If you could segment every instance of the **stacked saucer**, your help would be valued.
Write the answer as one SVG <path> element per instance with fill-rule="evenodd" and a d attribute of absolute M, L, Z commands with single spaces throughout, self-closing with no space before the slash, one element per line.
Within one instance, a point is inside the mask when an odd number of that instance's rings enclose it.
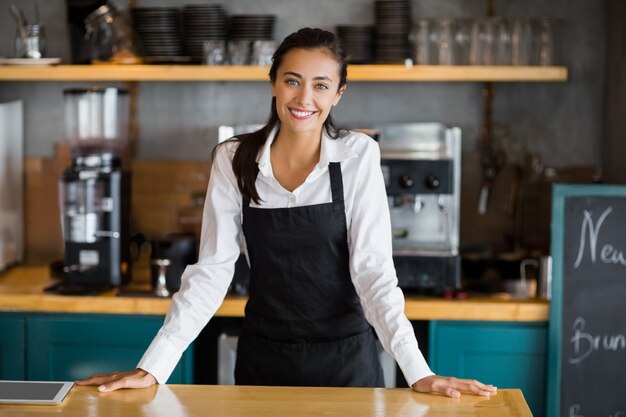
<path fill-rule="evenodd" d="M 376 26 L 375 31 L 376 35 L 375 40 L 375 55 L 376 61 L 383 63 L 399 63 L 411 56 L 409 44 L 409 35 L 411 27 L 411 9 L 409 0 L 375 0 L 375 18 Z"/>
<path fill-rule="evenodd" d="M 272 40 L 273 36 L 275 19 L 275 15 L 263 15 L 248 14 L 244 15 L 233 15 L 231 18 L 230 40 L 248 40 L 252 41 L 257 40 Z"/>
<path fill-rule="evenodd" d="M 343 45 L 347 55 L 349 63 L 354 64 L 366 64 L 373 61 L 373 50 L 372 46 L 374 30 L 373 26 L 346 25 L 337 26 L 337 34 Z"/>
<path fill-rule="evenodd" d="M 228 16 L 220 4 L 208 4 L 206 5 L 186 5 L 183 9 L 184 46 L 187 54 L 191 56 L 194 61 L 202 61 L 203 57 L 203 46 L 205 41 L 226 41 L 228 33 Z"/>
<path fill-rule="evenodd" d="M 163 7 L 136 7 L 131 10 L 133 21 L 133 25 L 142 48 L 142 55 L 146 57 L 161 57 L 165 59 L 174 59 L 183 55 L 183 51 L 180 27 L 179 12 L 177 8 Z"/>

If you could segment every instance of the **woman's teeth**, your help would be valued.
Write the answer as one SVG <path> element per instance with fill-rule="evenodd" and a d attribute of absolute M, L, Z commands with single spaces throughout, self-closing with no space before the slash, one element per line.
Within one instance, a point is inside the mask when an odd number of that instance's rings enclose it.
<path fill-rule="evenodd" d="M 301 111 L 290 109 L 290 112 L 297 117 L 301 118 L 305 118 L 310 116 L 315 112 L 311 111 Z"/>

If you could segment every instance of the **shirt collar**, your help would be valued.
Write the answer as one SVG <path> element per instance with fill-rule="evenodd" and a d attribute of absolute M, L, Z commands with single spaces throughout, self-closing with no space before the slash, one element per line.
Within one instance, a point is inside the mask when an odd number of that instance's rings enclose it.
<path fill-rule="evenodd" d="M 330 162 L 340 162 L 357 157 L 357 154 L 340 139 L 333 139 L 326 134 L 325 129 L 323 129 L 319 163 L 317 163 L 316 170 L 326 168 Z M 265 143 L 258 153 L 256 160 L 259 166 L 259 170 L 264 176 L 269 177 L 273 176 L 270 158 L 270 148 L 277 134 L 279 126 L 277 125 L 270 133 Z"/>

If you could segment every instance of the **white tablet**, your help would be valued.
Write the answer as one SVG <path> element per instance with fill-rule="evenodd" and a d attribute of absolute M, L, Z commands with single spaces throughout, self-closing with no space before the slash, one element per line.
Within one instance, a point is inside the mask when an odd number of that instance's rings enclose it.
<path fill-rule="evenodd" d="M 6 403 L 21 404 L 57 404 L 61 403 L 73 385 L 73 382 L 47 381 L 14 381 L 0 380 L 0 404 Z"/>

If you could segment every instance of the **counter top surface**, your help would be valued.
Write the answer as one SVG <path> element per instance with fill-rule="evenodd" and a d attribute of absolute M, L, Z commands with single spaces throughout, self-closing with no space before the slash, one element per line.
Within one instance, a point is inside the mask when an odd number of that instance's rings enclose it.
<path fill-rule="evenodd" d="M 243 386 L 161 385 L 143 389 L 99 393 L 95 387 L 74 387 L 61 405 L 48 406 L 0 405 L 0 417 L 20 415 L 25 417 L 32 416 L 62 415 L 66 417 L 118 416 L 183 417 L 205 416 L 252 417 L 268 416 L 277 417 L 337 416 L 346 417 L 393 416 L 435 417 L 440 416 L 475 417 L 507 416 L 533 417 L 520 390 L 503 389 L 491 397 L 481 397 L 467 394 L 457 398 L 450 398 L 413 392 L 406 388 L 385 389 L 381 388 L 256 387 Z"/>
<path fill-rule="evenodd" d="M 22 266 L 12 268 L 0 274 L 0 311 L 109 314 L 142 314 L 165 315 L 172 300 L 152 297 L 118 297 L 115 290 L 96 296 L 64 296 L 44 293 L 43 289 L 53 283 L 47 267 L 32 267 Z M 549 321 L 549 303 L 545 300 L 532 299 L 522 300 L 483 296 L 459 300 L 450 300 L 438 298 L 407 296 L 405 310 L 407 317 L 411 320 L 463 320 L 541 322 Z M 243 317 L 246 297 L 228 295 L 215 315 L 219 317 Z"/>

